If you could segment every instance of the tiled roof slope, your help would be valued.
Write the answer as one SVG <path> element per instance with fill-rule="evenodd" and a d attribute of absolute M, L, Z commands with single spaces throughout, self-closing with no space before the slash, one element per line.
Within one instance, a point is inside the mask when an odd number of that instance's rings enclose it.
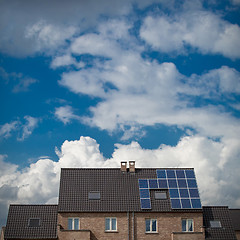
<path fill-rule="evenodd" d="M 151 178 L 156 179 L 156 169 L 148 168 L 140 169 L 136 168 L 135 173 L 127 172 L 123 173 L 119 168 L 97 169 L 82 169 L 66 168 L 61 171 L 59 198 L 59 212 L 114 212 L 137 211 L 162 211 L 160 212 L 168 211 L 172 211 L 170 201 L 169 199 L 163 200 L 154 200 L 153 193 L 151 190 L 151 210 L 142 210 L 140 204 L 138 179 Z M 88 193 L 91 191 L 100 191 L 101 199 L 99 200 L 88 200 Z M 200 211 L 191 209 L 190 211 Z M 173 210 L 177 212 L 182 210 Z"/>
<path fill-rule="evenodd" d="M 240 231 L 240 209 L 229 209 L 231 218 L 233 223 L 234 230 L 236 231 Z"/>
<path fill-rule="evenodd" d="M 7 222 L 5 232 L 5 240 L 12 239 L 57 239 L 57 205 L 10 205 L 9 210 Z M 40 227 L 29 227 L 29 218 L 40 218 Z"/>
<path fill-rule="evenodd" d="M 203 218 L 205 229 L 206 239 L 217 240 L 235 240 L 237 239 L 234 231 L 232 223 L 232 219 L 231 219 L 228 207 L 224 206 L 210 206 L 206 207 L 203 207 Z M 222 223 L 220 228 L 211 228 L 210 225 L 210 221 L 212 221 L 213 220 L 218 220 Z"/>

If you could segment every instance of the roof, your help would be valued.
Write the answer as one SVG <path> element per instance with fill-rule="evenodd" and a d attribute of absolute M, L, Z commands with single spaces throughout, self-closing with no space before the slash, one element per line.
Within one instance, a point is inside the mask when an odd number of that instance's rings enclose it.
<path fill-rule="evenodd" d="M 10 205 L 5 232 L 5 239 L 57 239 L 57 211 L 58 205 Z M 40 227 L 29 227 L 29 219 L 40 219 Z"/>
<path fill-rule="evenodd" d="M 139 191 L 138 179 L 157 179 L 156 169 L 152 168 L 136 168 L 135 173 L 129 172 L 123 172 L 118 168 L 96 168 L 92 169 L 70 168 L 65 168 L 61 170 L 59 198 L 59 212 L 124 212 L 128 211 L 145 212 L 145 211 L 160 212 L 183 211 L 181 210 L 173 210 L 171 207 L 170 199 L 161 200 L 157 200 L 153 197 L 154 191 L 150 190 L 151 208 L 147 210 L 141 209 Z M 88 194 L 92 191 L 100 191 L 100 200 L 88 200 Z M 203 211 L 200 209 L 184 209 L 184 211 Z M 178 170 L 181 168 L 171 168 Z"/>
<path fill-rule="evenodd" d="M 205 207 L 204 205 L 203 210 L 203 220 L 205 229 L 206 239 L 217 240 L 225 239 L 231 240 L 235 240 L 237 239 L 233 228 L 232 221 L 229 210 L 227 206 L 209 206 Z M 210 221 L 220 221 L 221 223 L 221 227 L 211 228 L 210 223 Z"/>
<path fill-rule="evenodd" d="M 234 229 L 236 231 L 240 231 L 240 209 L 229 209 L 230 213 L 230 216 L 232 220 Z"/>

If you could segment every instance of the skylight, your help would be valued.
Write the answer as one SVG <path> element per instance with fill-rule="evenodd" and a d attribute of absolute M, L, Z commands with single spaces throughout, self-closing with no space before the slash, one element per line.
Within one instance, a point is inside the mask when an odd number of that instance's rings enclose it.
<path fill-rule="evenodd" d="M 30 218 L 28 221 L 28 226 L 31 227 L 39 227 L 40 225 L 40 219 L 38 218 Z"/>
<path fill-rule="evenodd" d="M 88 196 L 89 200 L 99 200 L 100 198 L 100 192 L 98 191 L 93 191 L 89 192 Z"/>

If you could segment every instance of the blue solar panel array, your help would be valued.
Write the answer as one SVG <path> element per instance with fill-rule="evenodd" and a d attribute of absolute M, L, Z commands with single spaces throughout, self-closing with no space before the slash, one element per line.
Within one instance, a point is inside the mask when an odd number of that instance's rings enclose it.
<path fill-rule="evenodd" d="M 139 179 L 139 187 L 141 207 L 143 209 L 151 209 L 150 189 L 168 189 L 171 203 L 171 207 L 174 209 L 200 209 L 202 208 L 200 199 L 196 180 L 194 170 L 188 169 L 190 170 L 183 170 L 181 169 L 177 170 L 165 169 L 167 170 L 161 169 L 157 169 L 157 179 Z"/>

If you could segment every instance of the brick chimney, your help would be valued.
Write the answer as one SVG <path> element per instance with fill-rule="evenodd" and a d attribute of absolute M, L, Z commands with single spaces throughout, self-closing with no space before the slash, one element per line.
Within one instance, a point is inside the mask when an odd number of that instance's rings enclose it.
<path fill-rule="evenodd" d="M 123 172 L 127 172 L 127 162 L 121 162 L 121 171 Z"/>
<path fill-rule="evenodd" d="M 135 172 L 135 161 L 131 160 L 133 161 L 129 161 L 129 172 Z"/>

